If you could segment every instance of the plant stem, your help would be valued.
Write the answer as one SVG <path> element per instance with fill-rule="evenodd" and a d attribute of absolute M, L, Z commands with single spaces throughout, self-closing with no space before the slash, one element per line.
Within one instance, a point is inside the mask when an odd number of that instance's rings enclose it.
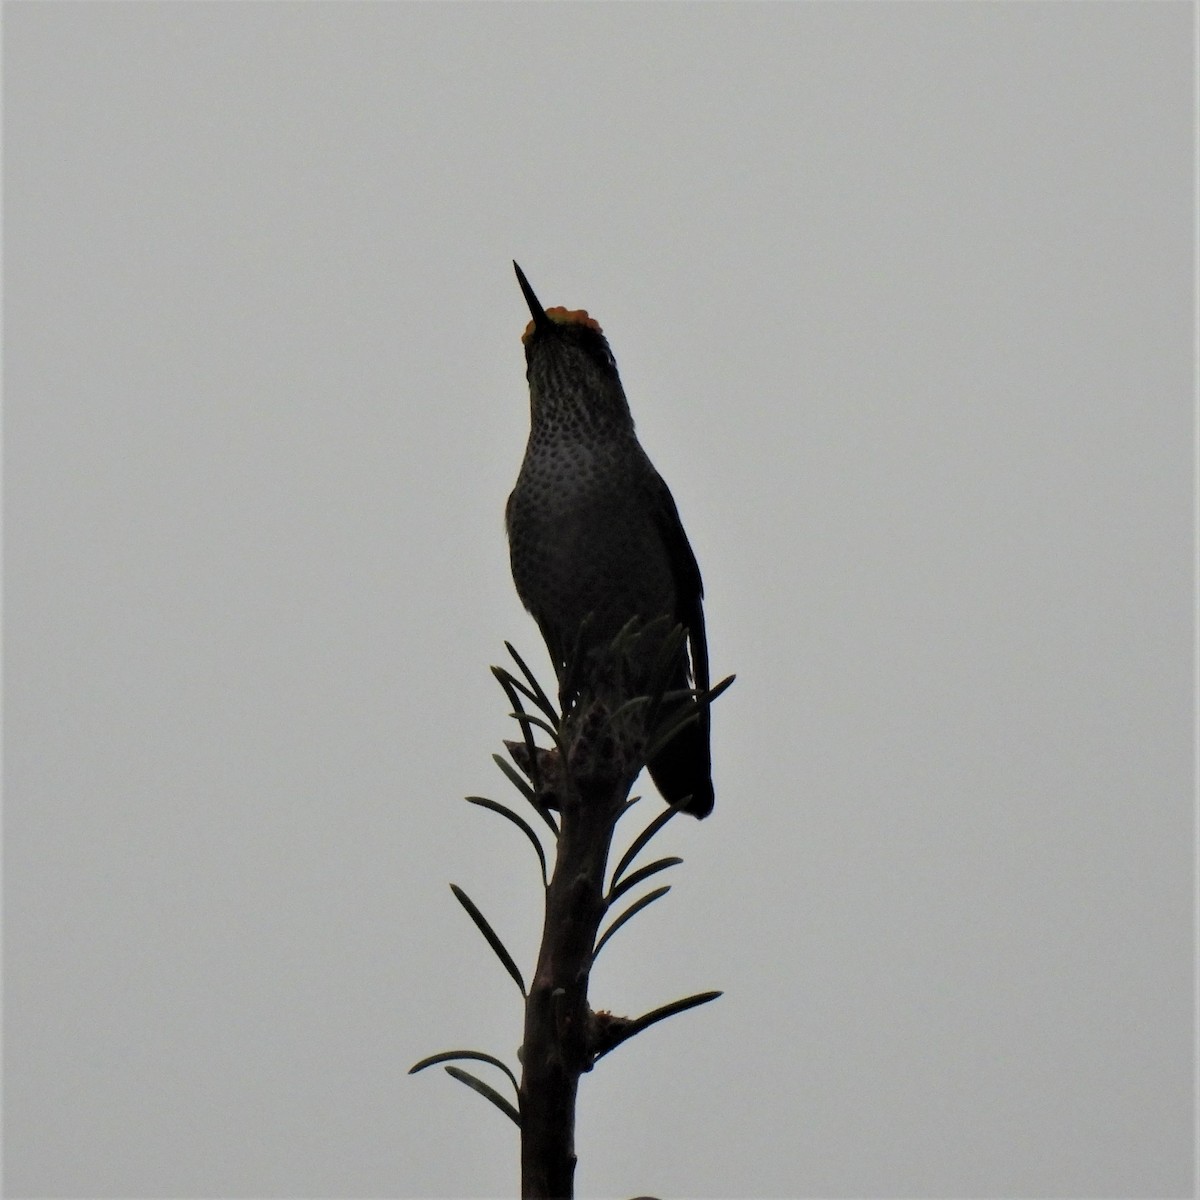
<path fill-rule="evenodd" d="M 582 782 L 564 780 L 558 795 L 561 823 L 555 867 L 547 890 L 543 938 L 526 1005 L 520 1093 L 522 1200 L 569 1200 L 573 1195 L 575 1105 L 580 1074 L 591 1068 L 594 1053 L 588 985 L 596 934 L 605 912 L 604 889 L 607 859 L 615 825 L 629 789 L 628 778 L 615 770 Z"/>

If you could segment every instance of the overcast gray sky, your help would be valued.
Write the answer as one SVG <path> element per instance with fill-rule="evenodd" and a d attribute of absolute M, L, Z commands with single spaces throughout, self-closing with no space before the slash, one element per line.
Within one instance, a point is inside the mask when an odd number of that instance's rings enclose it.
<path fill-rule="evenodd" d="M 516 257 L 545 303 L 588 308 L 609 334 L 645 446 L 673 490 L 705 577 L 714 674 L 740 677 L 714 714 L 715 816 L 671 826 L 660 852 L 683 854 L 672 894 L 620 934 L 596 968 L 593 1003 L 630 1014 L 707 987 L 726 996 L 630 1042 L 583 1081 L 578 1142 L 581 1196 L 1184 1196 L 1192 1183 L 1192 19 L 1189 3 L 611 6 L 40 4 L 4 8 L 6 517 L 5 1093 L 7 1194 L 51 1197 L 438 1197 L 514 1194 L 516 1133 L 498 1112 L 441 1073 L 404 1074 L 424 1054 L 465 1045 L 516 1058 L 520 997 L 447 889 L 463 885 L 529 967 L 541 918 L 535 866 L 518 833 L 460 797 L 510 794 L 489 757 L 513 731 L 489 669 L 509 637 L 549 676 L 541 641 L 511 587 L 501 514 L 528 432 Z"/>

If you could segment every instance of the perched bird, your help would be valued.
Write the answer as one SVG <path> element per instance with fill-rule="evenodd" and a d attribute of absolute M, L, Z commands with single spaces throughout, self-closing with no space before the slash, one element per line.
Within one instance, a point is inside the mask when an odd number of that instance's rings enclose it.
<path fill-rule="evenodd" d="M 634 616 L 665 630 L 681 624 L 687 635 L 666 675 L 666 689 L 709 688 L 709 675 L 700 571 L 669 490 L 640 445 L 612 352 L 597 322 L 584 311 L 542 307 L 518 264 L 513 265 L 532 318 L 523 335 L 530 391 L 531 427 L 522 467 L 505 509 L 512 570 L 519 597 L 540 626 L 563 690 L 568 660 L 607 646 Z M 666 802 L 702 819 L 713 810 L 709 707 L 702 704 L 697 720 L 684 727 L 647 765 L 653 780 Z M 663 642 L 641 639 L 633 668 L 635 689 L 648 685 Z"/>

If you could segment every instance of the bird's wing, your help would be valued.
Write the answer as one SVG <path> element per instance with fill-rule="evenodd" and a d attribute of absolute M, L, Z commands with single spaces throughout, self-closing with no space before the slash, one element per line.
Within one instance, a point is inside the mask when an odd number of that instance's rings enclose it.
<path fill-rule="evenodd" d="M 694 682 L 698 689 L 707 690 L 709 686 L 709 671 L 707 645 L 702 602 L 703 587 L 699 566 L 680 519 L 676 505 L 665 482 L 652 468 L 652 485 L 651 508 L 656 526 L 667 550 L 676 593 L 675 619 L 687 629 Z M 701 717 L 706 727 L 708 711 L 706 707 Z"/>

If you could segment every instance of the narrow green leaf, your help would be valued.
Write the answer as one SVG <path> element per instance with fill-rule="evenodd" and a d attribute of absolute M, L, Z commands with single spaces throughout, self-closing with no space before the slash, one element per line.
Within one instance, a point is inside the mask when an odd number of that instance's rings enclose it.
<path fill-rule="evenodd" d="M 736 675 L 731 675 L 720 681 L 708 690 L 694 688 L 685 688 L 675 689 L 663 693 L 663 699 L 667 701 L 675 701 L 687 698 L 693 699 L 702 707 L 709 705 L 729 688 L 736 679 Z"/>
<path fill-rule="evenodd" d="M 642 623 L 642 617 L 634 615 L 620 628 L 610 643 L 611 647 L 618 651 L 627 648 L 628 643 L 638 634 L 638 628 Z"/>
<path fill-rule="evenodd" d="M 459 1068 L 452 1066 L 447 1066 L 443 1069 L 453 1078 L 464 1084 L 486 1098 L 506 1115 L 520 1128 L 522 1123 L 518 1109 L 502 1096 L 492 1087 L 477 1077 Z"/>
<path fill-rule="evenodd" d="M 655 873 L 683 862 L 681 857 L 665 857 L 635 871 L 609 890 L 606 900 L 606 904 L 610 905 L 623 894 L 637 885 Z"/>
<path fill-rule="evenodd" d="M 699 719 L 701 712 L 707 707 L 733 683 L 737 676 L 730 675 L 706 692 L 700 692 L 693 689 L 684 689 L 665 694 L 662 698 L 664 702 L 691 697 L 695 697 L 696 703 L 682 710 L 682 715 L 676 718 L 668 725 L 659 726 L 652 731 L 654 735 L 643 752 L 644 761 L 650 761 L 686 726 Z M 648 725 L 652 722 L 648 716 Z"/>
<path fill-rule="evenodd" d="M 504 645 L 525 677 L 532 691 L 530 698 L 547 717 L 553 723 L 557 726 L 559 715 L 550 699 L 530 669 L 511 643 L 506 641 Z"/>
<path fill-rule="evenodd" d="M 520 701 L 520 695 L 525 694 L 528 698 L 532 699 L 528 691 L 512 674 L 502 667 L 492 665 L 490 669 L 494 677 L 503 689 L 515 708 L 524 713 L 524 707 Z"/>
<path fill-rule="evenodd" d="M 516 983 L 523 997 L 527 995 L 522 975 L 511 955 L 478 908 L 464 891 L 455 884 L 450 884 L 451 890 L 470 916 Z"/>
<path fill-rule="evenodd" d="M 622 874 L 646 845 L 672 818 L 678 810 L 673 808 L 667 808 L 652 821 L 633 842 L 618 863 L 613 873 L 610 887 L 614 888 L 619 884 Z"/>
<path fill-rule="evenodd" d="M 507 669 L 494 665 L 490 668 L 496 678 L 505 680 L 521 694 L 536 705 L 538 696 L 524 683 L 513 675 Z"/>
<path fill-rule="evenodd" d="M 409 1069 L 408 1074 L 412 1075 L 430 1066 L 445 1062 L 457 1060 L 471 1060 L 485 1062 L 495 1066 L 505 1073 L 519 1095 L 519 1084 L 512 1070 L 500 1059 L 482 1052 L 466 1050 L 454 1050 L 436 1054 L 421 1060 Z"/>
<path fill-rule="evenodd" d="M 722 991 L 710 991 L 693 995 L 670 1003 L 652 1011 L 632 1021 L 618 1041 L 607 1047 L 602 1054 L 598 1055 L 596 1061 L 616 1047 L 652 1025 L 669 1017 L 714 1000 L 722 995 Z"/>
<path fill-rule="evenodd" d="M 558 824 L 548 808 L 539 800 L 535 799 L 530 802 L 534 809 L 545 822 L 557 840 L 559 833 L 559 828 Z"/>
<path fill-rule="evenodd" d="M 621 927 L 640 911 L 669 892 L 671 885 L 666 885 L 647 894 L 633 904 L 609 926 L 605 933 L 598 940 L 593 951 L 593 960 L 598 956 L 603 946 L 613 935 Z"/>
<path fill-rule="evenodd" d="M 541 729 L 552 738 L 556 746 L 561 747 L 558 731 L 547 722 L 532 714 L 514 711 L 506 715 L 516 720 L 524 727 L 528 725 Z M 528 743 L 532 746 L 532 742 L 527 739 Z"/>
<path fill-rule="evenodd" d="M 731 674 L 720 681 L 709 689 L 707 695 L 703 700 L 703 703 L 710 704 L 723 693 L 732 685 L 736 678 L 736 674 Z"/>
<path fill-rule="evenodd" d="M 485 797 L 467 796 L 467 802 L 490 810 L 503 816 L 523 831 L 535 849 L 539 860 L 544 886 L 548 885 L 548 866 L 543 847 L 531 826 L 521 817 L 503 804 Z"/>
<path fill-rule="evenodd" d="M 645 706 L 650 703 L 651 699 L 650 695 L 641 695 L 632 698 L 621 704 L 617 709 L 613 711 L 609 719 L 610 723 L 618 720 L 628 712 L 632 711 L 637 708 Z"/>
<path fill-rule="evenodd" d="M 528 782 L 521 776 L 517 770 L 498 754 L 493 754 L 493 759 L 512 784 L 519 790 L 524 797 L 532 803 L 535 803 L 535 792 Z"/>
<path fill-rule="evenodd" d="M 558 822 L 550 815 L 550 811 L 538 798 L 538 794 L 522 778 L 516 767 L 497 754 L 492 754 L 492 761 L 504 772 L 504 776 L 529 803 L 535 811 L 550 828 L 550 832 L 558 838 Z"/>
<path fill-rule="evenodd" d="M 533 783 L 535 793 L 539 790 L 541 783 L 538 770 L 537 750 L 531 727 L 522 720 L 527 717 L 516 689 L 517 682 L 508 672 L 496 667 L 492 667 L 493 674 L 500 683 L 516 712 L 509 714 L 520 721 L 528 758 L 530 777 Z"/>
<path fill-rule="evenodd" d="M 498 754 L 493 754 L 493 759 L 505 775 L 521 793 L 548 826 L 557 838 L 559 830 L 557 822 L 534 791 L 514 767 Z"/>

